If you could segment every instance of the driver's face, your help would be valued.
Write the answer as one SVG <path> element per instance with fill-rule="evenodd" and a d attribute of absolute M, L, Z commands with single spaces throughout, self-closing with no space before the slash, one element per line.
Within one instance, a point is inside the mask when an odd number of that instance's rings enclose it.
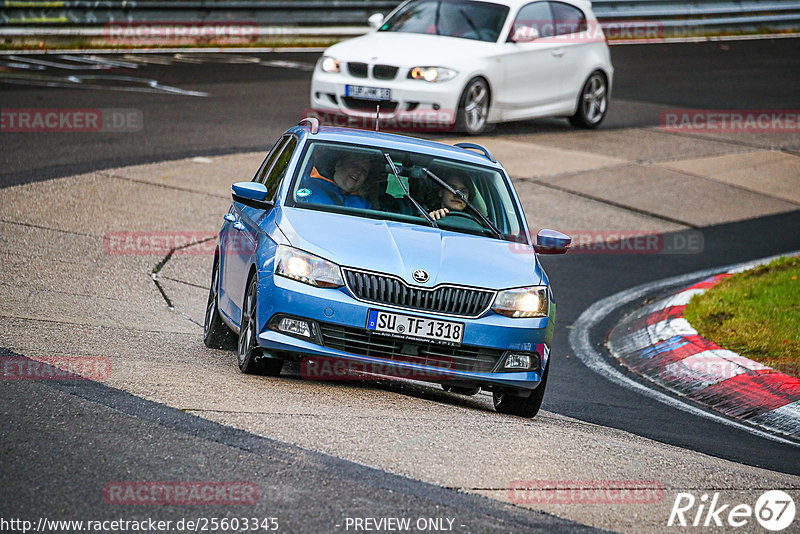
<path fill-rule="evenodd" d="M 444 190 L 442 194 L 442 201 L 443 207 L 450 209 L 450 210 L 461 211 L 466 208 L 466 204 L 459 198 L 451 193 L 450 191 Z M 469 190 L 464 182 L 457 178 L 452 178 L 444 181 L 454 189 L 462 193 L 467 200 L 469 200 Z"/>
<path fill-rule="evenodd" d="M 368 176 L 370 165 L 368 161 L 360 160 L 347 160 L 336 164 L 333 180 L 345 193 L 356 193 Z"/>

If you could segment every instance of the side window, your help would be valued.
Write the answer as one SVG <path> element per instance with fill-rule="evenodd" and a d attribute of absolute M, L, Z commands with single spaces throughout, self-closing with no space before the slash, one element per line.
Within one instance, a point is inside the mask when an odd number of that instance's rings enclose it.
<path fill-rule="evenodd" d="M 267 174 L 264 183 L 268 189 L 267 199 L 274 200 L 281 182 L 285 176 L 291 159 L 294 153 L 298 143 L 298 138 L 291 136 L 283 146 L 274 164 Z"/>
<path fill-rule="evenodd" d="M 518 28 L 522 26 L 535 28 L 538 32 L 539 37 L 551 37 L 555 34 L 554 31 L 553 17 L 551 12 L 550 3 L 545 1 L 541 1 L 528 4 L 521 8 L 512 26 L 510 36 L 513 36 Z"/>
<path fill-rule="evenodd" d="M 559 2 L 550 2 L 551 7 L 555 24 L 556 35 L 562 35 L 582 32 L 587 29 L 586 19 L 584 13 L 579 9 L 573 6 Z"/>
<path fill-rule="evenodd" d="M 289 136 L 284 136 L 275 143 L 259 169 L 252 181 L 255 182 L 265 183 L 266 177 L 275 160 L 280 153 L 283 146 L 287 140 Z"/>

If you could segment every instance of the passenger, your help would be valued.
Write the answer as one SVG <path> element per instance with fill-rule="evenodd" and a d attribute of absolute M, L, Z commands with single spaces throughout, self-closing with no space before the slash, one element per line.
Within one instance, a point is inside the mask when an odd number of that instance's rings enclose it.
<path fill-rule="evenodd" d="M 350 152 L 340 156 L 336 161 L 331 178 L 322 175 L 315 165 L 308 176 L 302 180 L 297 196 L 308 202 L 366 209 L 372 209 L 371 202 L 361 195 L 361 191 L 368 179 L 372 166 L 372 158 L 360 153 Z"/>
<path fill-rule="evenodd" d="M 441 198 L 441 208 L 433 210 L 429 214 L 433 220 L 438 220 L 446 216 L 451 211 L 463 211 L 467 206 L 465 202 L 460 198 L 444 188 L 440 188 Z M 475 195 L 473 181 L 459 173 L 451 173 L 442 179 L 455 190 L 461 192 L 468 201 L 474 199 Z"/>

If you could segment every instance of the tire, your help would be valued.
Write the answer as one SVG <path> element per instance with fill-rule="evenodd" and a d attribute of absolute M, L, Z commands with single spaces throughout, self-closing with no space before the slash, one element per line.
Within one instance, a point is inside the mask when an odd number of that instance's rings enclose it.
<path fill-rule="evenodd" d="M 550 364 L 549 361 L 540 385 L 532 392 L 530 396 L 525 398 L 502 392 L 493 392 L 493 403 L 497 412 L 504 414 L 528 418 L 533 418 L 538 414 L 544 397 Z"/>
<path fill-rule="evenodd" d="M 609 100 L 608 85 L 605 75 L 599 71 L 595 71 L 587 80 L 583 86 L 578 98 L 578 104 L 576 113 L 569 118 L 571 124 L 577 127 L 593 129 L 598 127 L 604 119 L 607 113 Z"/>
<path fill-rule="evenodd" d="M 205 345 L 211 348 L 229 350 L 235 348 L 235 338 L 233 333 L 222 320 L 218 306 L 219 284 L 219 257 L 215 256 L 212 269 L 211 282 L 205 315 L 203 339 Z"/>
<path fill-rule="evenodd" d="M 490 126 L 487 121 L 490 103 L 490 94 L 487 82 L 481 78 L 472 78 L 467 84 L 461 96 L 459 103 L 456 120 L 456 130 L 471 135 L 477 135 L 488 131 Z"/>
<path fill-rule="evenodd" d="M 237 345 L 237 362 L 242 373 L 271 376 L 279 376 L 284 360 L 270 357 L 264 354 L 257 343 L 257 279 L 254 275 L 250 280 L 242 308 L 242 316 Z"/>

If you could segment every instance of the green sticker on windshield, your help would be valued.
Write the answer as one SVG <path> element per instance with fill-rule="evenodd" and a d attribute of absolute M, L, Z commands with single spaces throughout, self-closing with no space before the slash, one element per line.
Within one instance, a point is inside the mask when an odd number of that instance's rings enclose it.
<path fill-rule="evenodd" d="M 312 194 L 311 190 L 304 188 L 297 191 L 297 196 L 300 197 L 306 197 Z"/>

